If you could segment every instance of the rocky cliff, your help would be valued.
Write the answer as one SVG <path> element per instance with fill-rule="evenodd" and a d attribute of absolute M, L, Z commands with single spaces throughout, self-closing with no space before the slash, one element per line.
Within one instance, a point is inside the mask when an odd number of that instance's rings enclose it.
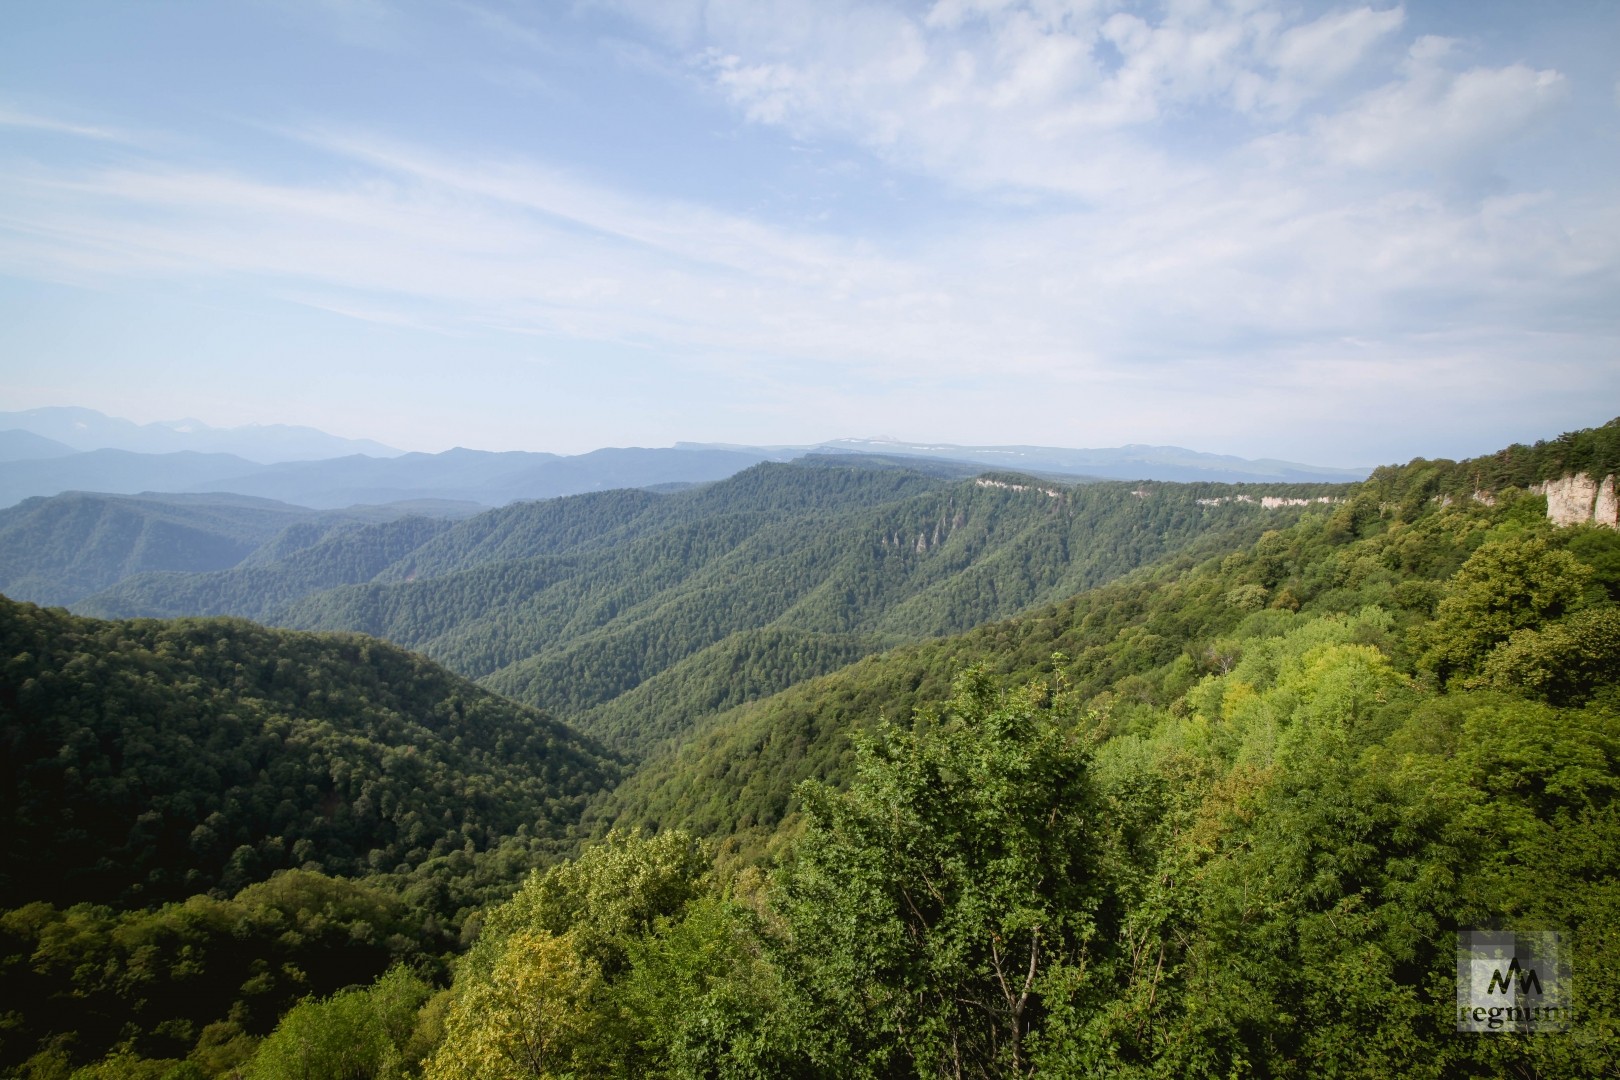
<path fill-rule="evenodd" d="M 1572 475 L 1546 481 L 1532 489 L 1544 493 L 1548 502 L 1548 517 L 1555 524 L 1562 526 L 1589 522 L 1611 528 L 1620 528 L 1620 518 L 1617 514 L 1617 502 L 1614 475 L 1607 475 L 1599 483 L 1583 472 Z"/>

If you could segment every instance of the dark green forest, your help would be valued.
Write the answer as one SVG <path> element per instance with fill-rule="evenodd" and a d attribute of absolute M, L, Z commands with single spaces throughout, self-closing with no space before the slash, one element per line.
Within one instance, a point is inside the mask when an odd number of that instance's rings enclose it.
<path fill-rule="evenodd" d="M 27 1077 L 424 1077 L 1599 1076 L 1620 1068 L 1620 530 L 1550 525 L 1536 482 L 1609 462 L 1619 422 L 1468 462 L 1411 462 L 1282 513 L 1218 499 L 1237 490 L 1122 485 L 1026 491 L 890 472 L 877 482 L 836 469 L 815 478 L 828 504 L 803 518 L 882 527 L 840 556 L 834 543 L 769 563 L 795 518 L 752 525 L 759 506 L 650 524 L 641 517 L 717 491 L 591 495 L 597 507 L 512 507 L 465 535 L 514 588 L 537 591 L 633 549 L 669 581 L 745 579 L 751 566 L 860 568 L 778 586 L 795 618 L 727 624 L 733 593 L 683 588 L 645 610 L 638 648 L 681 655 L 611 699 L 558 689 L 594 731 L 643 755 L 625 760 L 558 722 L 373 638 L 267 629 L 237 619 L 101 622 L 22 604 L 4 605 L 7 848 L 0 932 L 0 1067 Z M 1456 933 L 1472 929 L 1560 930 L 1574 979 L 1574 1022 L 1562 1033 L 1457 1032 Z M 555 633 L 601 634 L 599 610 L 640 603 L 629 580 L 577 590 Z M 982 590 L 1028 598 L 1017 615 L 963 626 Z M 1079 519 L 1104 553 L 1047 563 L 1031 555 L 1074 540 Z M 871 505 L 842 511 L 832 487 L 871 485 Z M 556 666 L 545 678 L 591 684 L 592 670 Z M 928 567 L 952 559 L 995 569 L 965 576 Z M 424 542 L 441 552 L 470 519 Z"/>
<path fill-rule="evenodd" d="M 209 573 L 143 573 L 76 604 L 76 611 L 104 617 L 233 614 L 293 628 L 361 631 L 413 649 L 507 696 L 547 710 L 635 758 L 715 709 L 762 697 L 889 646 L 957 632 L 1083 590 L 1217 535 L 1229 546 L 1301 511 L 1230 501 L 1233 494 L 1336 499 L 1339 489 L 1321 485 L 1055 484 L 1013 474 L 960 478 L 959 470 L 830 457 L 753 467 L 725 481 L 669 495 L 621 490 L 514 505 L 455 523 L 414 518 L 336 530 L 277 558 L 253 556 L 231 569 Z M 649 701 L 658 702 L 657 722 L 644 719 Z"/>

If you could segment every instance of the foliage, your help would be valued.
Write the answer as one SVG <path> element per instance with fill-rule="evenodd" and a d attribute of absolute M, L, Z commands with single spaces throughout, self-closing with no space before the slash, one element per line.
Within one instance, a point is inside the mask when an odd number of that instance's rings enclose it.
<path fill-rule="evenodd" d="M 1494 453 L 1460 461 L 1417 459 L 1405 466 L 1389 466 L 1376 470 L 1363 488 L 1375 502 L 1402 504 L 1402 516 L 1409 520 L 1426 501 L 1445 497 L 1470 498 L 1477 492 L 1498 493 L 1510 488 L 1528 489 L 1543 482 L 1583 472 L 1595 479 L 1620 472 L 1620 417 L 1600 426 L 1571 432 L 1529 445 L 1515 444 Z"/>
<path fill-rule="evenodd" d="M 245 1072 L 248 1080 L 301 1080 L 318 1077 L 327 1080 L 387 1080 L 416 1074 L 415 1064 L 405 1057 L 422 1007 L 432 994 L 432 987 L 403 967 L 394 967 L 369 987 L 347 989 L 323 999 L 305 998 L 286 1013 L 258 1049 Z"/>
<path fill-rule="evenodd" d="M 463 535 L 470 549 L 509 556 L 520 532 L 550 550 L 384 590 L 424 617 L 510 586 L 510 611 L 580 636 L 552 657 L 570 680 L 578 661 L 577 701 L 623 738 L 665 739 L 630 779 L 593 801 L 594 842 L 552 865 L 573 811 L 514 829 L 490 813 L 482 842 L 427 846 L 364 884 L 306 870 L 144 911 L 31 903 L 0 915 L 3 1065 L 37 1076 L 318 1072 L 322 1075 L 776 1077 L 835 1075 L 1217 1077 L 1613 1075 L 1620 1066 L 1620 703 L 1614 537 L 1593 529 L 1553 529 L 1538 495 L 1457 498 L 1449 464 L 1417 461 L 1304 514 L 1262 519 L 1257 508 L 1203 507 L 1188 492 L 1098 487 L 1058 495 L 830 468 L 808 481 L 766 468 L 726 487 L 511 513 Z M 85 718 L 70 781 L 81 805 L 163 761 L 168 788 L 209 790 L 174 760 L 188 755 L 232 778 L 206 733 L 223 726 L 268 774 L 315 748 L 311 800 L 359 773 L 384 786 L 405 774 L 369 765 L 403 742 L 445 764 L 444 782 L 415 772 L 394 806 L 449 809 L 478 791 L 524 793 L 523 777 L 555 758 L 524 752 L 526 734 L 548 729 L 585 762 L 605 790 L 614 767 L 561 730 L 377 643 L 266 632 L 240 623 L 95 624 L 12 605 L 6 708 L 49 690 L 47 717 Z M 1532 1038 L 1455 1033 L 1455 931 L 1484 926 L 1563 929 L 1581 992 L 1574 1031 Z M 1141 559 L 1156 545 L 1179 555 L 1002 622 L 876 654 L 753 702 L 748 696 L 906 634 Z M 63 882 L 109 880 L 178 863 L 93 865 L 65 832 Z M 336 811 L 314 847 L 321 865 L 361 849 Z M 874 530 L 860 550 L 794 531 L 817 519 Z M 252 831 L 253 783 L 242 783 L 216 812 Z M 1095 563 L 1044 556 L 1090 536 L 1119 548 Z M 253 709 L 298 720 L 265 744 L 239 718 Z M 634 548 L 648 578 L 591 577 Z M 463 920 L 443 913 L 504 898 L 503 883 L 527 871 L 515 895 Z M 454 562 L 453 528 L 416 549 Z M 290 659 L 291 688 L 281 697 L 268 654 Z M 815 511 L 795 517 L 784 504 L 798 483 Z M 456 944 L 451 989 L 429 994 Z M 498 619 L 485 625 L 488 649 L 509 647 Z M 1605 446 L 1582 434 L 1558 461 Z M 58 804 L 34 795 L 25 826 Z"/>
<path fill-rule="evenodd" d="M 68 604 L 142 571 L 214 571 L 234 566 L 288 525 L 314 516 L 314 512 L 275 502 L 232 496 L 119 496 L 71 492 L 48 498 L 36 497 L 0 511 L 0 587 L 12 598 L 47 604 Z"/>
<path fill-rule="evenodd" d="M 921 713 L 910 731 L 887 725 L 860 746 L 854 786 L 843 794 L 812 785 L 805 798 L 808 825 L 787 883 L 785 912 L 791 932 L 790 961 L 816 1011 L 813 1058 L 823 1071 L 852 1075 L 984 1076 L 1022 1073 L 1028 1062 L 1023 1040 L 1038 1020 L 1047 987 L 1081 962 L 1103 892 L 1097 879 L 1096 811 L 1087 780 L 1087 754 L 1074 731 L 1053 717 L 1040 685 L 1000 699 L 982 672 L 959 675 L 951 698 L 939 712 Z"/>
<path fill-rule="evenodd" d="M 1586 610 L 1546 625 L 1543 630 L 1527 629 L 1516 631 L 1488 655 L 1483 666 L 1483 681 L 1502 689 L 1521 688 L 1560 705 L 1584 701 L 1602 688 L 1620 685 L 1620 606 L 1610 605 Z"/>
<path fill-rule="evenodd" d="M 1425 637 L 1431 643 L 1424 661 L 1443 677 L 1453 673 L 1476 671 L 1488 652 L 1516 631 L 1534 628 L 1565 613 L 1580 602 L 1590 571 L 1566 551 L 1554 549 L 1542 538 L 1523 539 L 1515 537 L 1483 544 L 1467 561 L 1450 583 Z"/>
<path fill-rule="evenodd" d="M 435 856 L 490 850 L 521 829 L 559 840 L 589 794 L 614 778 L 616 766 L 587 741 L 535 711 L 504 701 L 421 659 L 374 640 L 277 632 L 237 620 L 98 622 L 0 599 L 1 824 L 8 838 L 0 863 L 0 903 L 13 907 L 28 901 L 155 903 L 210 890 L 232 891 L 288 866 L 344 873 L 407 873 Z"/>
<path fill-rule="evenodd" d="M 136 574 L 74 605 L 79 613 L 110 618 L 200 616 L 227 614 L 259 619 L 311 592 L 346 584 L 365 582 L 452 526 L 446 521 L 409 515 L 395 521 L 333 529 L 273 561 L 261 562 L 250 557 L 242 565 L 211 572 L 151 572 Z M 285 533 L 272 542 L 291 546 Z"/>
<path fill-rule="evenodd" d="M 0 1036 L 0 1068 L 10 1066 L 67 1037 L 75 1060 L 92 1060 L 108 1051 L 152 1060 L 192 1058 L 196 1062 L 233 1068 L 251 1053 L 253 1039 L 271 1031 L 280 1015 L 302 996 L 328 994 L 348 985 L 368 982 L 397 960 L 429 961 L 444 942 L 421 939 L 420 921 L 399 898 L 381 889 L 296 869 L 248 887 L 229 900 L 198 896 L 149 911 L 122 912 L 84 903 L 61 909 L 39 901 L 0 915 L 0 997 L 8 1008 Z"/>
<path fill-rule="evenodd" d="M 1011 473 L 955 481 L 917 471 L 832 458 L 755 467 L 717 484 L 665 496 L 642 492 L 608 492 L 508 506 L 453 525 L 417 518 L 319 532 L 306 523 L 231 569 L 210 574 L 140 574 L 79 604 L 85 613 L 113 616 L 239 614 L 298 628 L 362 631 L 417 650 L 505 694 L 551 710 L 637 757 L 717 709 L 765 696 L 895 643 L 952 633 L 1101 583 L 1191 543 L 1295 517 L 1293 507 L 1263 510 L 1252 500 L 1264 494 L 1332 498 L 1339 489 L 1325 485 L 1097 484 L 1061 489 Z"/>

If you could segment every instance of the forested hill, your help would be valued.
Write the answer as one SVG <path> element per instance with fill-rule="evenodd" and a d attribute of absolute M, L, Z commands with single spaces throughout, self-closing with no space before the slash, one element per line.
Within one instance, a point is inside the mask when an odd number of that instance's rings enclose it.
<path fill-rule="evenodd" d="M 302 523 L 292 526 L 230 569 L 208 572 L 151 572 L 130 576 L 115 587 L 73 605 L 78 612 L 104 618 L 205 616 L 226 614 L 261 620 L 312 592 L 368 580 L 453 526 L 443 519 L 409 516 L 392 521 L 370 524 Z"/>
<path fill-rule="evenodd" d="M 816 509 L 794 518 L 772 490 L 799 478 L 768 468 L 748 478 L 758 502 L 715 515 L 691 508 L 724 492 L 604 495 L 594 503 L 516 509 L 460 535 L 492 556 L 473 570 L 454 570 L 446 529 L 415 550 L 445 553 L 345 594 L 376 597 L 375 617 L 456 612 L 450 601 L 527 591 L 541 606 L 514 610 L 588 637 L 624 609 L 656 628 L 713 631 L 760 565 L 804 587 L 785 611 L 850 620 L 840 627 L 783 618 L 721 636 L 589 714 L 688 717 L 615 787 L 615 763 L 566 730 L 374 639 L 269 631 L 237 620 L 101 623 L 5 604 L 6 766 L 30 761 L 14 821 L 62 904 L 126 877 L 122 900 L 214 890 L 148 911 L 32 903 L 0 914 L 0 1067 L 31 1076 L 232 1077 L 738 1076 L 1547 1077 L 1616 1075 L 1620 1051 L 1620 530 L 1550 524 L 1545 497 L 1505 484 L 1486 499 L 1443 497 L 1430 462 L 1413 462 L 1329 502 L 1267 510 L 1232 491 L 1100 485 L 1069 491 L 1002 475 L 968 481 L 830 470 L 804 481 Z M 1459 1034 L 1458 930 L 1560 930 L 1577 989 L 1566 1032 Z M 946 622 L 986 594 L 1079 588 L 1090 549 L 1142 565 L 1121 578 L 956 635 L 902 645 L 816 677 L 890 632 L 889 612 Z M 628 550 L 657 582 L 642 596 L 631 581 L 590 578 Z M 570 858 L 543 865 L 586 798 L 580 833 L 600 834 Z M 678 711 L 697 700 L 723 708 L 781 676 L 802 682 L 716 715 Z M 293 836 L 293 870 L 224 895 L 270 866 Z M 862 536 L 862 547 L 836 548 L 817 522 Z M 39 889 L 7 863 L 12 899 Z M 709 619 L 656 621 L 666 607 Z M 131 794 L 123 776 L 157 778 Z"/>
<path fill-rule="evenodd" d="M 312 512 L 272 501 L 237 497 L 168 499 L 69 493 L 49 498 L 35 498 L 0 511 L 0 589 L 12 598 L 48 604 L 67 604 L 112 585 L 129 575 L 151 570 L 217 570 L 234 566 L 290 525 L 310 518 Z"/>
<path fill-rule="evenodd" d="M 75 605 L 90 594 L 106 590 L 129 577 L 151 572 L 166 581 L 174 579 L 161 572 L 208 573 L 247 564 L 275 562 L 344 530 L 415 516 L 445 519 L 467 516 L 467 505 L 425 501 L 322 512 L 271 500 L 226 494 L 187 495 L 183 494 L 114 495 L 71 492 L 49 497 L 36 497 L 0 511 L 0 590 L 13 599 L 53 605 Z M 187 609 L 182 614 L 206 613 Z"/>
<path fill-rule="evenodd" d="M 1583 472 L 1594 479 L 1620 473 L 1620 417 L 1600 426 L 1571 432 L 1532 444 L 1513 444 L 1494 453 L 1455 461 L 1448 459 L 1417 459 L 1405 466 L 1388 466 L 1375 471 L 1362 488 L 1366 496 L 1388 502 L 1392 498 L 1413 502 L 1442 496 L 1461 497 L 1478 492 L 1487 494 L 1513 487 L 1528 489 L 1543 482 Z"/>
<path fill-rule="evenodd" d="M 1443 599 L 1461 588 L 1455 577 L 1474 552 L 1491 541 L 1542 545 L 1581 582 L 1579 594 L 1542 611 L 1488 616 L 1460 669 L 1472 678 L 1507 687 L 1536 686 L 1538 695 L 1565 703 L 1620 677 L 1620 639 L 1579 622 L 1579 632 L 1559 623 L 1546 641 L 1522 639 L 1522 651 L 1501 653 L 1488 676 L 1478 672 L 1490 647 L 1563 612 L 1570 603 L 1586 607 L 1596 626 L 1610 626 L 1620 592 L 1620 532 L 1598 528 L 1557 529 L 1545 521 L 1546 499 L 1507 488 L 1501 505 L 1439 499 L 1436 463 L 1419 460 L 1407 466 L 1382 468 L 1343 503 L 1315 509 L 1296 525 L 1267 532 L 1213 558 L 1189 553 L 1157 563 L 1127 578 L 1002 622 L 865 658 L 850 667 L 705 719 L 681 743 L 664 747 L 590 811 L 599 829 L 608 823 L 687 828 L 705 835 L 749 834 L 759 843 L 797 810 L 796 786 L 808 777 L 842 783 L 849 775 L 853 735 L 885 716 L 903 720 L 917 707 L 947 697 L 953 674 L 975 663 L 1017 682 L 1061 678 L 1116 731 L 1132 730 L 1132 716 L 1153 715 L 1183 699 L 1204 679 L 1224 675 L 1255 639 L 1270 638 L 1319 616 L 1351 616 L 1375 604 L 1389 623 L 1376 642 L 1409 671 L 1420 659 L 1422 631 Z M 1566 671 L 1539 654 L 1559 634 L 1590 634 Z M 1505 592 L 1501 604 L 1530 603 L 1531 582 L 1512 580 L 1514 562 L 1496 571 L 1488 586 Z M 1437 659 L 1444 651 L 1429 653 L 1428 679 L 1455 674 L 1460 664 Z M 1565 436 L 1552 445 L 1585 445 L 1617 426 Z M 1566 460 L 1549 458 L 1553 463 L 1529 471 L 1529 483 L 1568 467 Z"/>
<path fill-rule="evenodd" d="M 865 468 L 844 461 L 811 459 L 801 464 L 763 464 L 715 485 L 670 495 L 620 491 L 507 507 L 441 529 L 381 568 L 353 555 L 362 534 L 346 534 L 275 564 L 206 575 L 143 575 L 89 600 L 85 606 L 110 615 L 238 612 L 300 629 L 360 630 L 411 648 L 518 700 L 543 707 L 633 755 L 683 731 L 697 717 L 776 690 L 894 644 L 953 632 L 1094 586 L 1209 536 L 1293 519 L 1300 507 L 1263 508 L 1234 494 L 1334 498 L 1338 487 L 1098 484 L 1063 487 L 1011 474 L 952 479 L 895 467 Z M 316 590 L 319 582 L 357 571 L 350 585 Z M 373 528 L 378 536 L 402 537 L 406 522 Z"/>
<path fill-rule="evenodd" d="M 590 741 L 536 711 L 505 700 L 396 647 L 355 635 L 320 635 L 271 630 L 240 620 L 99 622 L 0 598 L 0 711 L 5 752 L 0 753 L 1 908 L 34 901 L 151 904 L 212 890 L 232 891 L 292 867 L 342 874 L 401 873 L 449 853 L 485 851 L 520 833 L 560 844 L 588 797 L 616 781 L 620 767 Z"/>

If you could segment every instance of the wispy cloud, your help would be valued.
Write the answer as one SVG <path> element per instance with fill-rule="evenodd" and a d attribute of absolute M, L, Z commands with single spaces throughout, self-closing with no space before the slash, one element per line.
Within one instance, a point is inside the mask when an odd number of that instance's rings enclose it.
<path fill-rule="evenodd" d="M 106 142 L 133 143 L 137 141 L 132 134 L 113 128 L 76 122 L 23 109 L 0 102 L 0 128 L 12 128 L 47 132 Z"/>
<path fill-rule="evenodd" d="M 1583 379 L 1598 393 L 1620 390 L 1620 207 L 1611 199 L 1482 180 L 1568 101 L 1570 78 L 1548 64 L 1468 62 L 1466 47 L 1411 31 L 1403 8 L 1371 5 L 1310 12 L 1261 0 L 1133 5 L 1111 0 L 943 0 L 926 9 L 850 0 L 629 0 L 611 5 L 634 22 L 656 64 L 697 82 L 737 119 L 855 156 L 896 185 L 925 183 L 948 192 L 949 213 L 906 233 L 786 223 L 715 201 L 657 196 L 651 184 L 609 183 L 531 151 L 452 151 L 347 120 L 277 128 L 273 135 L 305 157 L 295 172 L 253 167 L 236 158 L 177 160 L 149 147 L 106 164 L 0 162 L 0 271 L 72 281 L 222 280 L 369 323 L 451 335 L 484 331 L 620 347 L 696 373 L 722 372 L 757 388 L 764 409 L 838 400 L 834 387 L 856 386 L 875 412 L 920 400 L 962 425 L 978 396 L 1016 384 L 1053 407 L 1116 413 L 1124 439 L 1161 410 L 1183 429 L 1219 431 L 1231 413 L 1302 420 L 1357 408 L 1421 420 L 1446 382 L 1458 401 L 1505 401 L 1503 387 L 1532 378 L 1555 396 Z M 556 43 L 495 7 L 468 7 L 468 19 L 522 51 L 549 56 Z M 0 123 L 110 140 L 112 131 L 0 110 Z M 406 34 L 388 8 L 363 4 L 338 15 Z M 1392 406 L 1389 387 L 1412 391 Z"/>

